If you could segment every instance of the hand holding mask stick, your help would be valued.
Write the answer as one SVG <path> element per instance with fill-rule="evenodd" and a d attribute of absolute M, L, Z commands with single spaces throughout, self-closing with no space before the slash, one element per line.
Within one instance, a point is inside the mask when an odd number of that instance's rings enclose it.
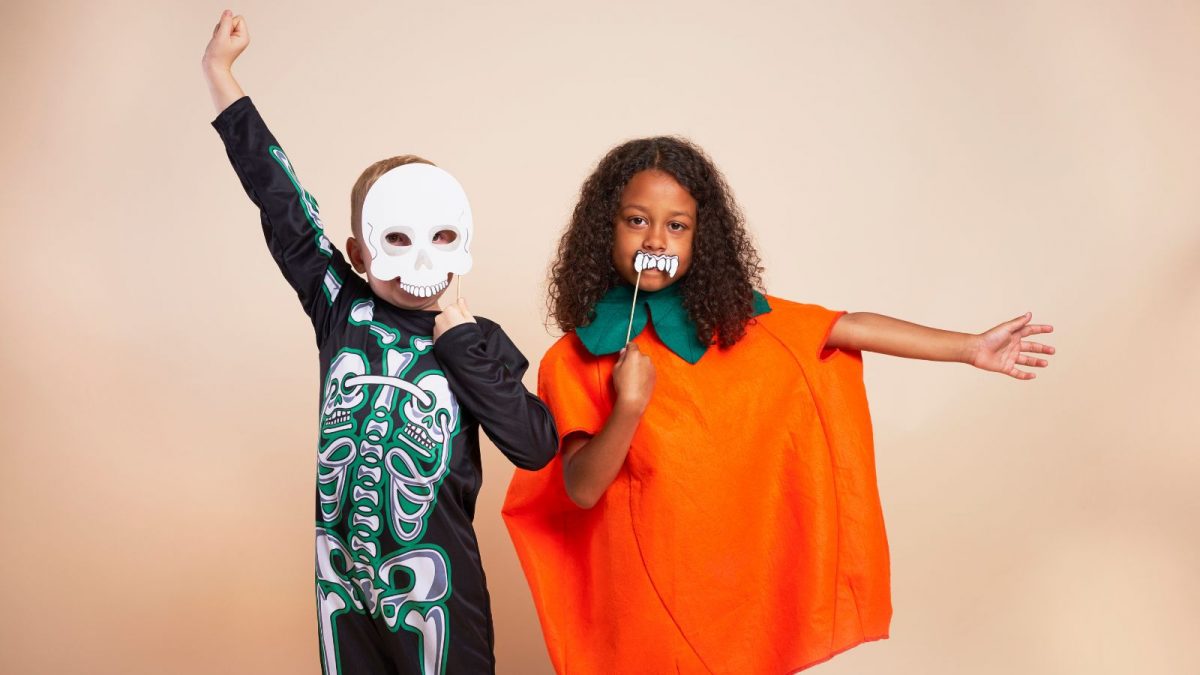
<path fill-rule="evenodd" d="M 459 298 L 455 302 L 443 308 L 441 313 L 435 317 L 433 337 L 435 341 L 443 334 L 456 326 L 466 323 L 476 323 L 475 319 L 468 309 L 465 299 Z"/>

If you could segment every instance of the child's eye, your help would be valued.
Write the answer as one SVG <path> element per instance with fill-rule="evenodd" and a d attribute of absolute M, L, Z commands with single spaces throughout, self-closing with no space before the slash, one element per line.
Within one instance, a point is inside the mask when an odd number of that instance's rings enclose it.
<path fill-rule="evenodd" d="M 668 226 L 671 230 L 677 232 L 682 231 L 687 229 L 687 226 L 685 224 L 677 222 L 671 222 Z"/>
<path fill-rule="evenodd" d="M 646 225 L 647 221 L 641 217 L 635 216 L 628 219 L 629 223 L 634 226 L 639 227 Z"/>
<path fill-rule="evenodd" d="M 411 241 L 407 235 L 399 232 L 390 232 L 385 237 L 385 241 L 389 244 L 395 246 L 407 246 L 411 245 Z"/>
<path fill-rule="evenodd" d="M 454 242 L 457 238 L 457 233 L 452 230 L 442 230 L 435 233 L 432 240 L 434 243 L 441 244 L 448 244 Z"/>

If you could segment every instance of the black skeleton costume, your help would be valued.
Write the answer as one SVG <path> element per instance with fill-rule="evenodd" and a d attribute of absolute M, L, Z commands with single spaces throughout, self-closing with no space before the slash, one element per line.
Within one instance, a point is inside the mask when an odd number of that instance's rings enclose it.
<path fill-rule="evenodd" d="M 524 388 L 521 379 L 529 363 L 497 324 L 484 318 L 454 327 L 433 343 L 434 312 L 400 309 L 377 297 L 324 235 L 316 200 L 301 187 L 293 167 L 247 96 L 227 107 L 213 123 L 248 196 L 258 206 L 269 250 L 313 323 L 319 348 L 322 384 L 317 456 L 316 553 L 317 598 L 322 664 L 324 673 L 409 673 L 427 675 L 494 672 L 493 635 L 489 599 L 472 522 L 482 477 L 478 429 L 483 429 L 515 466 L 533 470 L 543 466 L 556 454 L 557 438 L 553 420 L 543 403 Z"/>

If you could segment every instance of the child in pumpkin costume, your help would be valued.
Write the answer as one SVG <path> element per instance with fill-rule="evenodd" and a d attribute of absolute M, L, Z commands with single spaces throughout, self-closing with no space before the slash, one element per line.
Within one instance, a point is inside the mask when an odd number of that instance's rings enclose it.
<path fill-rule="evenodd" d="M 886 638 L 891 614 L 887 544 L 875 478 L 871 426 L 862 379 L 861 349 L 934 360 L 959 360 L 1026 380 L 1033 376 L 1015 366 L 1045 366 L 1045 360 L 1021 352 L 1052 353 L 1053 349 L 1023 339 L 1051 327 L 1030 325 L 1028 314 L 977 336 L 934 330 L 876 315 L 843 313 L 760 294 L 759 262 L 719 173 L 699 149 L 677 138 L 655 138 L 629 142 L 609 152 L 585 184 L 553 272 L 550 309 L 565 334 L 540 363 L 539 393 L 553 411 L 562 445 L 559 457 L 541 472 L 516 472 L 503 511 L 533 594 L 553 663 L 559 673 L 678 673 L 783 674 L 806 668 L 865 641 Z"/>

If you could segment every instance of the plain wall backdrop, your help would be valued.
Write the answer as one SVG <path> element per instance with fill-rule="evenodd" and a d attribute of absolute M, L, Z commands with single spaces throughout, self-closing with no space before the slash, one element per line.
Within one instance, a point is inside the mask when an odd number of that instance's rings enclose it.
<path fill-rule="evenodd" d="M 783 297 L 978 332 L 1027 310 L 1054 326 L 1059 356 L 1033 383 L 962 367 L 866 356 L 866 375 L 875 423 L 880 487 L 892 545 L 895 616 L 890 640 L 857 648 L 813 670 L 814 674 L 1200 673 L 1200 489 L 1197 431 L 1200 319 L 1200 2 L 848 2 L 403 2 L 243 2 L 253 42 L 234 70 L 289 153 L 339 247 L 348 233 L 349 187 L 367 164 L 391 154 L 417 152 L 455 173 L 471 195 L 477 223 L 476 268 L 463 285 L 474 312 L 498 320 L 535 365 L 555 336 L 544 327 L 544 274 L 583 177 L 611 146 L 633 136 L 678 132 L 702 144 L 728 176 L 766 262 L 768 291 Z M 7 673 L 318 673 L 311 530 L 319 372 L 309 323 L 265 249 L 256 211 L 242 192 L 216 134 L 198 61 L 223 6 L 205 2 L 5 2 L 0 10 L 0 71 L 4 88 L 0 213 L 4 233 L 0 488 L 4 553 L 0 558 L 0 670 Z M 550 673 L 532 604 L 498 511 L 512 469 L 489 444 L 476 524 L 492 593 L 500 674 Z"/>

